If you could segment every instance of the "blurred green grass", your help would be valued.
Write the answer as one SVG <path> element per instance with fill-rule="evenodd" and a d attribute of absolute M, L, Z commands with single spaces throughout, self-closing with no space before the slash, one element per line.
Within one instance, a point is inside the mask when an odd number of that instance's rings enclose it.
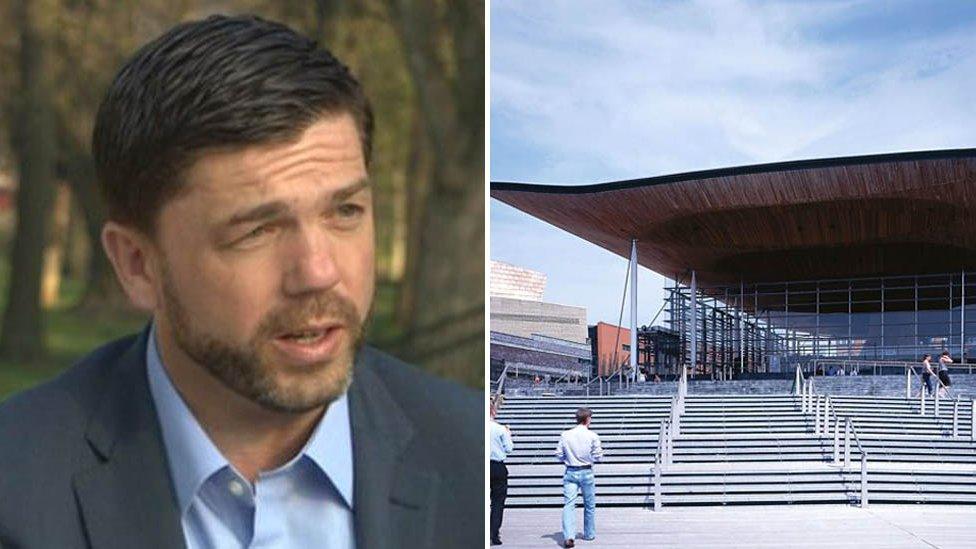
<path fill-rule="evenodd" d="M 14 361 L 0 358 L 0 400 L 50 379 L 99 346 L 112 340 L 141 330 L 148 323 L 149 315 L 137 311 L 115 308 L 95 310 L 89 308 L 81 309 L 76 307 L 84 291 L 83 282 L 67 278 L 62 281 L 59 296 L 58 305 L 45 312 L 47 355 L 42 359 L 30 362 Z M 394 314 L 396 299 L 396 285 L 392 283 L 378 283 L 373 319 L 367 338 L 371 342 L 382 346 L 397 339 L 399 331 L 394 321 Z M 7 295 L 8 265 L 6 261 L 0 261 L 0 312 L 5 304 Z"/>

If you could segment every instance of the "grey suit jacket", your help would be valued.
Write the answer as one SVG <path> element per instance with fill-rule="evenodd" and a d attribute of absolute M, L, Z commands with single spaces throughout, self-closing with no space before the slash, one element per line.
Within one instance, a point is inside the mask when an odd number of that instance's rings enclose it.
<path fill-rule="evenodd" d="M 0 548 L 182 548 L 185 543 L 155 409 L 148 388 L 145 361 L 147 331 L 101 347 L 54 380 L 0 403 Z M 357 545 L 361 549 L 405 547 L 452 548 L 484 546 L 484 480 L 483 407 L 477 394 L 426 374 L 374 349 L 364 348 L 357 362 L 348 400 L 353 434 L 355 523 Z"/>

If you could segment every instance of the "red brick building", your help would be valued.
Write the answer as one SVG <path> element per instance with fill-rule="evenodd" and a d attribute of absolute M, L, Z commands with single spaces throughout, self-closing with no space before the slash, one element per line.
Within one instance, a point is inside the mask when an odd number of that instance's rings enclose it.
<path fill-rule="evenodd" d="M 616 373 L 621 366 L 629 363 L 630 347 L 630 329 L 622 328 L 599 321 L 595 326 L 589 326 L 589 332 L 593 353 L 593 362 L 597 375 L 604 376 Z M 615 343 L 617 347 L 615 357 L 614 352 Z"/>

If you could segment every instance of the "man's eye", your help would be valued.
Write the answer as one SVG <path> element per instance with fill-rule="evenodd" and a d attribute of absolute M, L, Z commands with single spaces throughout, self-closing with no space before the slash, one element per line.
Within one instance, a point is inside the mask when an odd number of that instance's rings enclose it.
<path fill-rule="evenodd" d="M 339 205 L 336 211 L 339 216 L 345 218 L 352 218 L 357 217 L 363 214 L 366 209 L 358 204 L 350 203 Z"/>
<path fill-rule="evenodd" d="M 243 236 L 237 241 L 241 242 L 248 242 L 270 234 L 274 232 L 274 227 L 270 225 L 262 225 L 255 228 Z"/>

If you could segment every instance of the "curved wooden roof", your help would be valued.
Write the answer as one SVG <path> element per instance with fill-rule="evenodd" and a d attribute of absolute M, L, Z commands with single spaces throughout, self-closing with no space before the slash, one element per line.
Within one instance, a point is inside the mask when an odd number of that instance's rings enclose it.
<path fill-rule="evenodd" d="M 789 162 L 704 171 L 584 186 L 566 186 L 492 182 L 490 196 L 626 258 L 630 255 L 630 239 L 637 238 L 639 264 L 669 277 L 695 269 L 702 284 L 778 281 L 947 272 L 976 268 L 976 149 L 957 149 Z"/>

